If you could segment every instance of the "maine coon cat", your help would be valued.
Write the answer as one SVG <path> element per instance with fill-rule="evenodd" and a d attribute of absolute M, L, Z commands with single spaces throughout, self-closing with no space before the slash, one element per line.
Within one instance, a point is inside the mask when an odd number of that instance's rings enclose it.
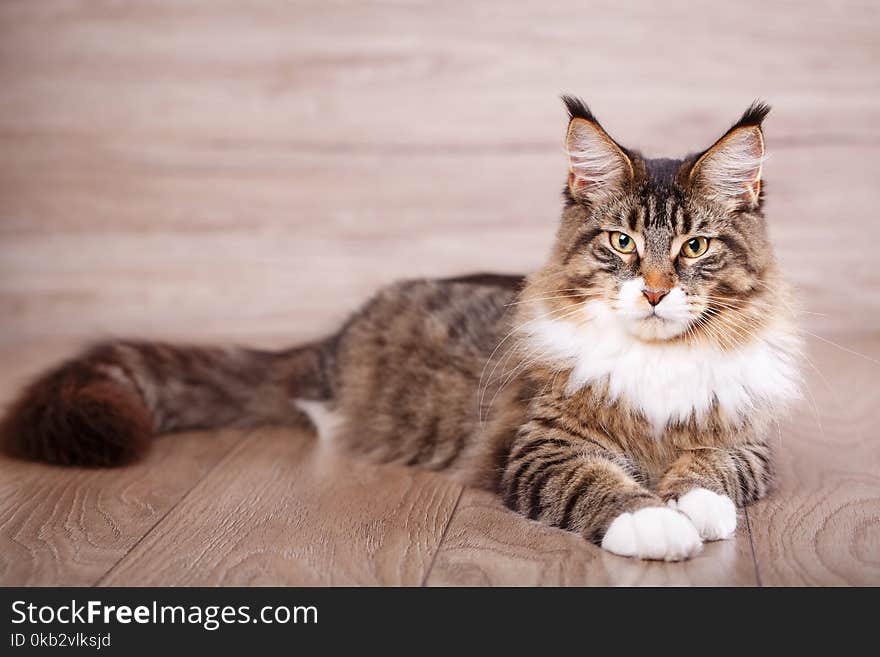
<path fill-rule="evenodd" d="M 35 380 L 10 407 L 1 428 L 4 449 L 17 456 L 60 464 L 111 466 L 134 461 L 148 448 L 152 435 L 191 429 L 303 422 L 302 410 L 321 406 L 337 420 L 336 436 L 347 448 L 380 460 L 451 471 L 471 484 L 491 488 L 512 509 L 528 517 L 576 533 L 616 554 L 674 561 L 697 554 L 703 541 L 729 538 L 737 526 L 736 508 L 761 498 L 772 484 L 770 438 L 785 403 L 797 396 L 800 343 L 793 325 L 788 289 L 780 277 L 762 211 L 763 120 L 770 108 L 757 102 L 708 150 L 680 159 L 650 159 L 613 141 L 581 100 L 564 97 L 570 119 L 565 141 L 569 163 L 561 225 L 546 265 L 527 277 L 484 274 L 437 280 L 410 280 L 385 288 L 328 338 L 279 352 L 120 341 L 99 344 Z"/>

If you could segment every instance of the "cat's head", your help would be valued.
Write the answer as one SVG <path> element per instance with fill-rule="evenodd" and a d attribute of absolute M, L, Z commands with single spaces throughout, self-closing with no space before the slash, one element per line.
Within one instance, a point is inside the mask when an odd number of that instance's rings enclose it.
<path fill-rule="evenodd" d="M 773 307 L 777 275 L 773 254 L 762 212 L 762 165 L 765 154 L 761 124 L 770 107 L 756 102 L 709 149 L 682 159 L 648 159 L 612 139 L 581 100 L 564 96 L 570 118 L 565 141 L 569 162 L 565 213 L 550 263 L 532 279 L 528 296 L 545 299 L 543 306 L 550 309 L 549 319 L 577 316 L 577 306 L 586 304 L 616 318 L 624 329 L 635 338 L 646 342 L 703 341 L 725 348 L 748 341 L 748 335 L 759 327 Z"/>

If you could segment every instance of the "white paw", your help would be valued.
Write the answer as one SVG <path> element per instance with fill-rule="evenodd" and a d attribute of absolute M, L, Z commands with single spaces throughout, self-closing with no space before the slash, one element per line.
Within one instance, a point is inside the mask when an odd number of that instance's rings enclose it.
<path fill-rule="evenodd" d="M 675 561 L 686 559 L 696 555 L 701 550 L 702 542 L 696 529 L 689 519 L 673 509 L 662 507 L 647 507 L 632 513 L 623 513 L 613 520 L 604 537 L 601 547 L 618 555 L 648 559 Z"/>
<path fill-rule="evenodd" d="M 691 521 L 703 539 L 709 541 L 731 538 L 735 532 L 737 523 L 736 508 L 731 499 L 725 495 L 720 495 L 705 488 L 694 488 L 676 500 L 670 500 L 668 504 L 672 508 L 684 513 Z"/>

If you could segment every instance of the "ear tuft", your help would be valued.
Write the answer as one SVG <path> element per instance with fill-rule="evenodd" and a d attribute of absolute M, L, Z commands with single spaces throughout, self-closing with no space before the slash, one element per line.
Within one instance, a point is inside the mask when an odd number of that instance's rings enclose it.
<path fill-rule="evenodd" d="M 581 99 L 574 96 L 566 95 L 562 95 L 561 98 L 567 110 L 570 121 L 576 118 L 584 119 L 598 124 L 597 120 L 585 102 Z"/>
<path fill-rule="evenodd" d="M 570 118 L 565 145 L 569 160 L 569 189 L 573 197 L 582 201 L 593 203 L 616 193 L 634 177 L 632 163 L 624 152 L 604 130 L 586 105 L 579 99 L 567 96 L 563 96 Z"/>
<path fill-rule="evenodd" d="M 771 106 L 760 100 L 755 100 L 746 110 L 738 122 L 731 127 L 731 130 L 739 127 L 752 126 L 756 126 L 760 127 L 764 120 L 771 110 Z"/>
<path fill-rule="evenodd" d="M 689 184 L 701 194 L 721 204 L 731 211 L 756 208 L 760 202 L 762 166 L 765 159 L 764 141 L 761 123 L 770 111 L 770 106 L 757 100 L 747 109 L 739 120 L 711 147 L 700 156 L 691 168 L 688 178 Z"/>

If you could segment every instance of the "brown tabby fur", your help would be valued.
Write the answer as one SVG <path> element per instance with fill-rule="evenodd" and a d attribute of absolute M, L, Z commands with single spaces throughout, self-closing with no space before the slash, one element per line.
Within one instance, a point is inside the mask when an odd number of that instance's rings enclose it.
<path fill-rule="evenodd" d="M 324 400 L 345 420 L 339 436 L 351 449 L 379 460 L 454 472 L 469 483 L 494 489 L 512 510 L 600 542 L 611 521 L 622 512 L 658 505 L 697 486 L 730 496 L 740 506 L 762 497 L 771 485 L 772 467 L 766 439 L 772 415 L 760 409 L 744 418 L 725 417 L 716 404 L 707 416 L 671 423 L 656 437 L 643 414 L 624 399 L 611 397 L 603 382 L 594 382 L 575 392 L 566 391 L 567 369 L 547 360 L 526 361 L 525 345 L 511 329 L 533 319 L 538 306 L 559 314 L 596 295 L 609 295 L 634 266 L 644 274 L 672 278 L 732 301 L 730 306 L 715 307 L 701 326 L 672 340 L 715 343 L 729 350 L 750 339 L 734 327 L 744 322 L 754 331 L 787 305 L 766 232 L 759 199 L 728 212 L 701 195 L 689 176 L 700 154 L 681 160 L 650 160 L 623 148 L 632 165 L 633 180 L 607 203 L 580 198 L 570 183 L 556 242 L 546 266 L 528 278 L 486 274 L 452 279 L 405 281 L 382 290 L 329 339 L 281 352 L 176 346 L 128 341 L 100 344 L 36 379 L 10 407 L 0 430 L 5 451 L 24 458 L 69 465 L 110 466 L 131 462 L 146 452 L 152 435 L 191 429 L 303 422 L 294 399 Z M 706 224 L 727 246 L 703 263 L 704 271 L 677 270 L 661 257 L 628 265 L 610 251 L 600 220 L 612 214 L 628 222 L 629 230 L 661 243 Z M 767 109 L 756 105 L 734 126 L 759 126 Z M 582 102 L 566 99 L 572 118 L 596 122 Z M 722 319 L 732 307 L 738 310 L 735 323 Z"/>

